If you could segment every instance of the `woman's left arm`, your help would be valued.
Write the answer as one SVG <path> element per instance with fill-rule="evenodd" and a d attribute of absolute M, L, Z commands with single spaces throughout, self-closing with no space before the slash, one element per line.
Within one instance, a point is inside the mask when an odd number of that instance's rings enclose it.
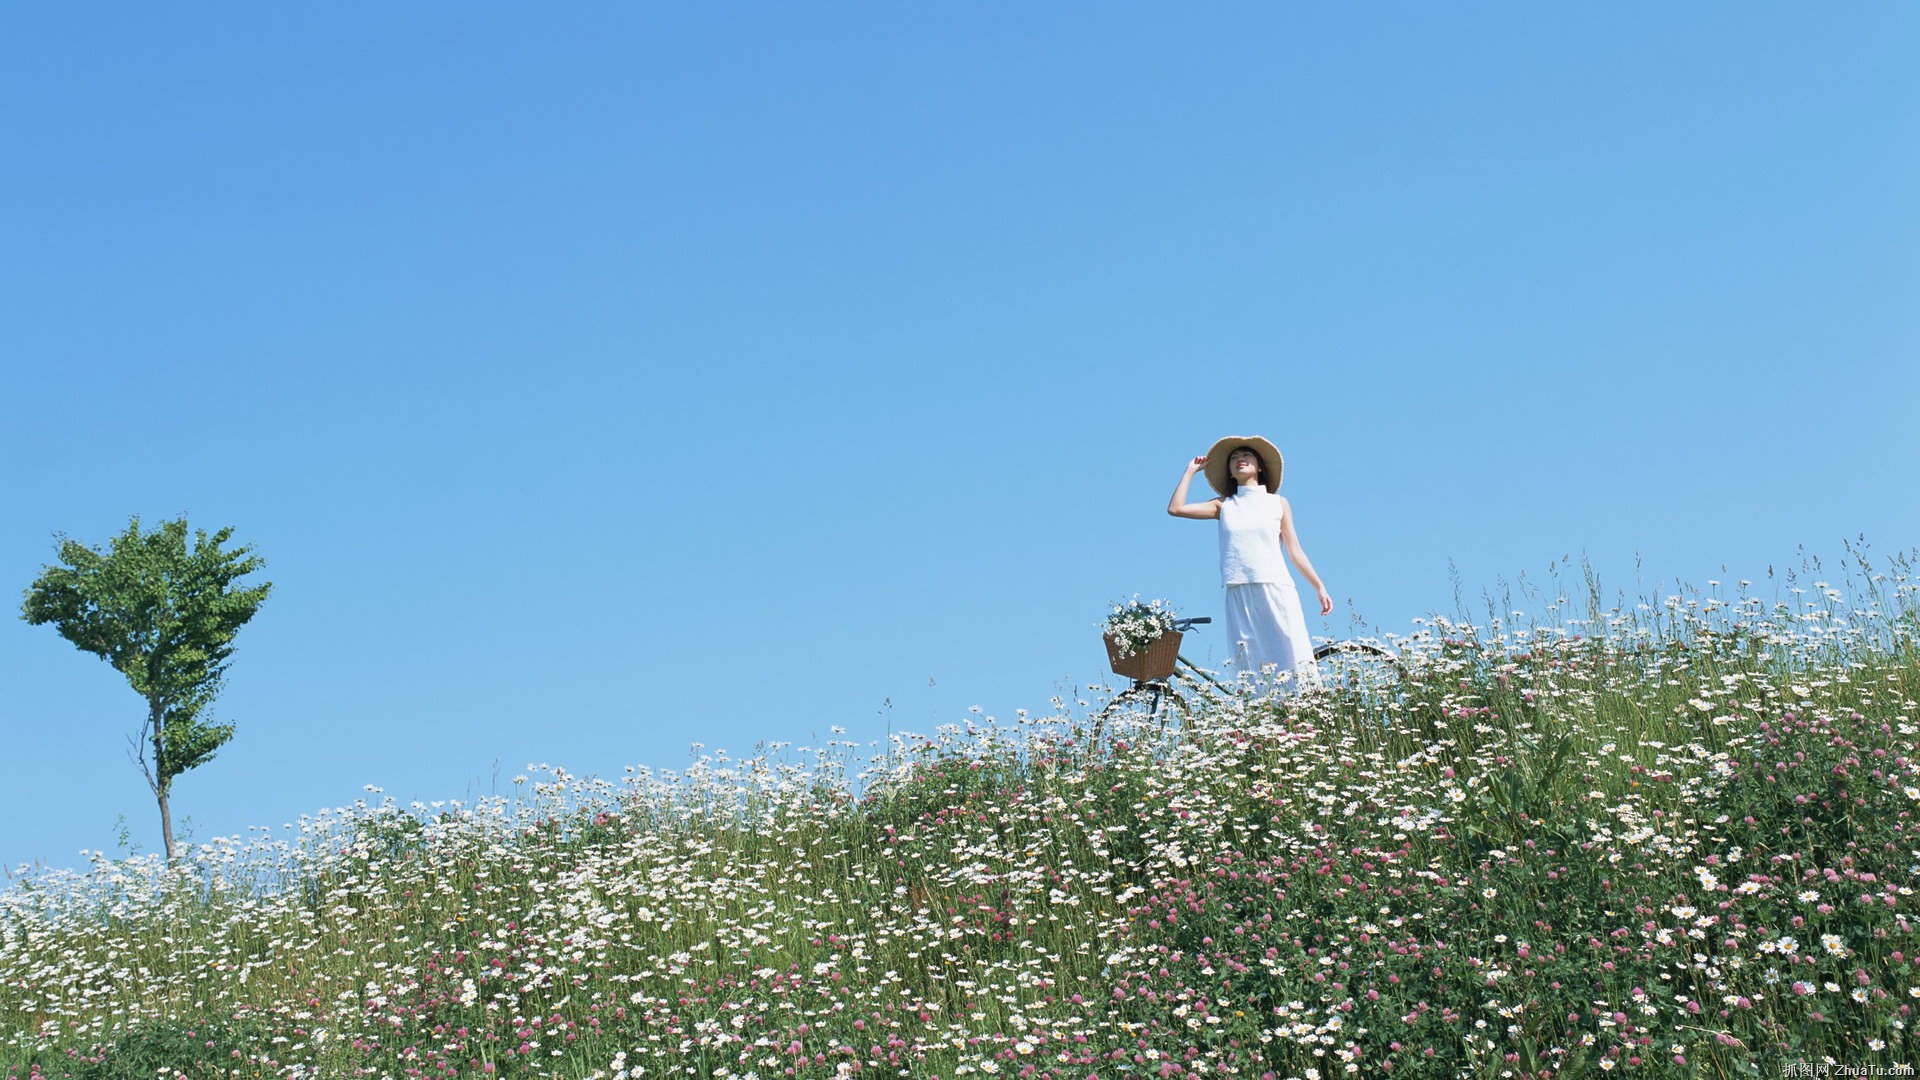
<path fill-rule="evenodd" d="M 1282 541 L 1291 562 L 1306 580 L 1313 586 L 1320 604 L 1320 613 L 1324 616 L 1332 611 L 1333 603 L 1330 595 L 1313 568 L 1300 542 L 1295 526 L 1290 504 L 1283 496 L 1280 528 Z"/>

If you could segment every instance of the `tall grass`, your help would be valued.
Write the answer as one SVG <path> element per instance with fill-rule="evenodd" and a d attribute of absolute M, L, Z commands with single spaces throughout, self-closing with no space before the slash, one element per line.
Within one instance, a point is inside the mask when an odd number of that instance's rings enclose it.
<path fill-rule="evenodd" d="M 1920 873 L 1916 585 L 1903 559 L 1876 573 L 1861 560 L 1851 582 L 1789 584 L 1784 600 L 1711 585 L 1632 605 L 1521 585 L 1539 617 L 1515 621 L 1510 593 L 1480 621 L 1436 617 L 1399 640 L 1409 677 L 1390 691 L 1327 690 L 1220 702 L 1173 731 L 1134 715 L 1094 746 L 1083 703 L 1061 703 L 1055 714 L 898 739 L 863 769 L 852 744 L 704 758 L 687 771 L 606 781 L 535 769 L 506 800 L 403 806 L 379 799 L 200 849 L 184 867 L 98 856 L 87 871 L 25 876 L 0 901 L 0 1077 L 953 1077 L 1774 1075 L 1794 1061 L 1896 1069 L 1912 1061 L 1911 1013 L 1920 1002 L 1914 886 Z"/>

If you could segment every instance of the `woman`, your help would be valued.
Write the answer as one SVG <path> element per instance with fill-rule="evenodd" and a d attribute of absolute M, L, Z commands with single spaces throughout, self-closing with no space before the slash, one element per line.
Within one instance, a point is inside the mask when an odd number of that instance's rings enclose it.
<path fill-rule="evenodd" d="M 1303 682 L 1316 682 L 1318 677 L 1300 600 L 1281 556 L 1282 548 L 1293 565 L 1315 589 L 1322 616 L 1332 612 L 1332 600 L 1300 545 L 1288 500 L 1278 495 L 1284 463 L 1280 452 L 1265 438 L 1231 436 L 1217 441 L 1207 454 L 1190 461 L 1170 500 L 1167 513 L 1176 517 L 1217 520 L 1230 650 L 1236 667 L 1244 674 L 1259 673 L 1269 665 Z M 1202 470 L 1221 497 L 1193 503 L 1186 502 L 1192 477 Z"/>

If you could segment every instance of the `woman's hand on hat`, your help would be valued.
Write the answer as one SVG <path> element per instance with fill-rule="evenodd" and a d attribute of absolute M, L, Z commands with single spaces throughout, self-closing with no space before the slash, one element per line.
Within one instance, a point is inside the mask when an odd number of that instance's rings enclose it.
<path fill-rule="evenodd" d="M 1202 455 L 1194 457 L 1187 468 L 1189 472 L 1196 472 L 1202 469 L 1206 466 L 1208 459 L 1206 455 Z"/>

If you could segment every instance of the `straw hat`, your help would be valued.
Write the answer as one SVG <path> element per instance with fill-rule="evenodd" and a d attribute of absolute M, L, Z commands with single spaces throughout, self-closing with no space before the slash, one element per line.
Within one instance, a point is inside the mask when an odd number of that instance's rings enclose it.
<path fill-rule="evenodd" d="M 1207 453 L 1205 470 L 1208 482 L 1221 496 L 1231 496 L 1238 488 L 1228 471 L 1228 458 L 1234 450 L 1244 447 L 1260 455 L 1265 463 L 1268 491 L 1276 494 L 1281 485 L 1284 462 L 1280 451 L 1267 439 L 1257 436 L 1230 436 L 1218 440 Z"/>

